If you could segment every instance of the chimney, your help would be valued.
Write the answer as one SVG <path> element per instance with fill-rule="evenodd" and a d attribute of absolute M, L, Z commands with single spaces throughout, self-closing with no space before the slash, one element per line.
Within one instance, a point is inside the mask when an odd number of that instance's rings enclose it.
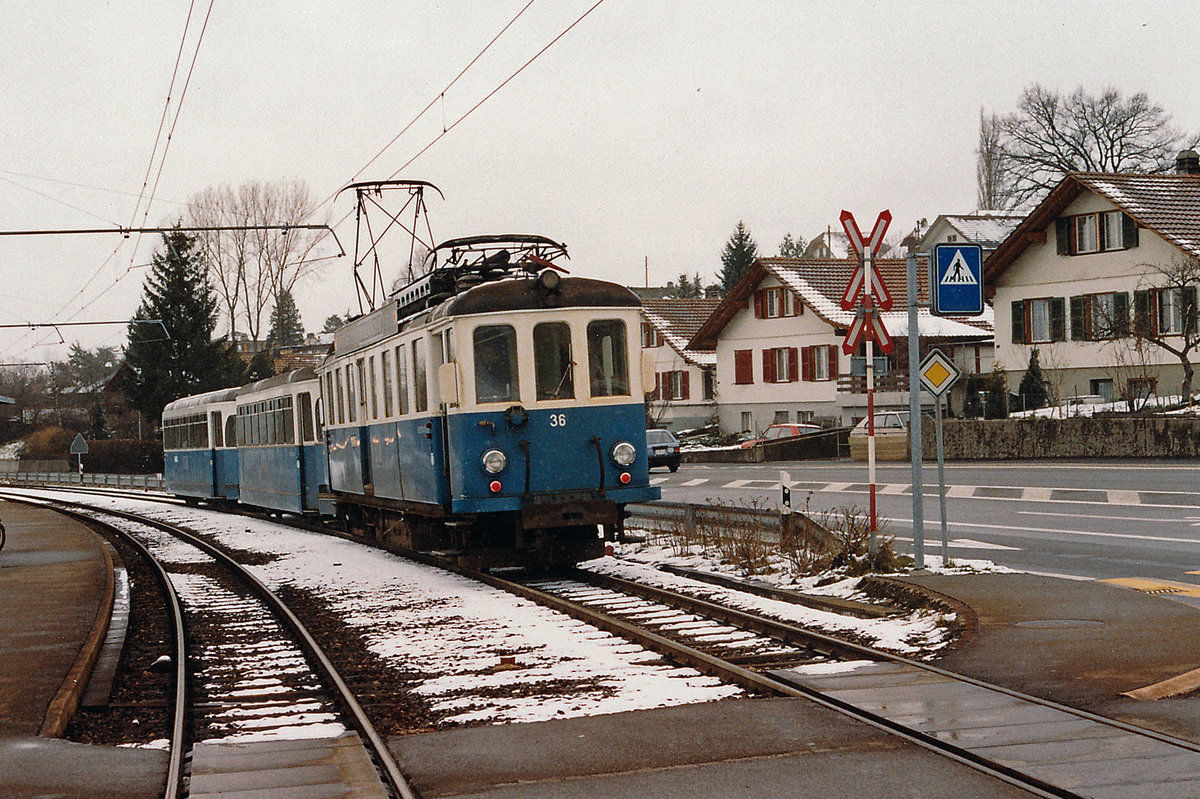
<path fill-rule="evenodd" d="M 1189 149 L 1180 152 L 1177 157 L 1176 162 L 1176 174 L 1200 175 L 1200 156 L 1194 151 Z"/>

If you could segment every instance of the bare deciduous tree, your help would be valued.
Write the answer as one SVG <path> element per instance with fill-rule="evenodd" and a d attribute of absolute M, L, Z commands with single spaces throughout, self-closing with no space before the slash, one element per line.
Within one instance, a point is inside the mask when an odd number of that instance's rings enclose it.
<path fill-rule="evenodd" d="M 1198 323 L 1197 288 L 1200 284 L 1200 259 L 1179 255 L 1166 264 L 1141 264 L 1146 273 L 1134 295 L 1133 335 L 1178 357 L 1183 370 L 1180 392 L 1184 403 L 1190 400 L 1195 368 L 1190 357 L 1200 344 L 1200 327 Z"/>
<path fill-rule="evenodd" d="M 1126 97 L 1116 88 L 1108 88 L 1095 97 L 1080 87 L 1067 97 L 1034 83 L 1023 91 L 1016 113 L 998 119 L 1002 174 L 1012 207 L 1028 207 L 1042 198 L 1068 172 L 1090 172 L 1160 173 L 1172 168 L 1177 151 L 1200 144 L 1200 135 L 1188 136 L 1171 126 L 1171 116 L 1141 92 Z M 985 116 L 981 121 L 981 159 L 988 148 L 983 147 Z"/>
<path fill-rule="evenodd" d="M 291 292 L 299 281 L 319 271 L 322 261 L 313 255 L 324 236 L 324 231 L 297 229 L 267 229 L 267 226 L 311 224 L 313 206 L 307 186 L 300 180 L 270 182 L 250 181 L 235 190 L 227 186 L 208 189 L 189 200 L 188 218 L 196 226 L 226 226 L 234 229 L 199 234 L 198 239 L 214 286 L 221 300 L 224 314 L 229 318 L 231 338 L 237 326 L 242 324 L 253 341 L 261 340 L 267 308 L 286 292 Z"/>
<path fill-rule="evenodd" d="M 980 128 L 977 154 L 977 207 L 981 210 L 1008 210 L 1011 206 L 1011 198 L 1007 179 L 1005 155 L 1001 143 L 1001 119 L 996 114 L 986 115 L 981 107 L 980 112 Z"/>

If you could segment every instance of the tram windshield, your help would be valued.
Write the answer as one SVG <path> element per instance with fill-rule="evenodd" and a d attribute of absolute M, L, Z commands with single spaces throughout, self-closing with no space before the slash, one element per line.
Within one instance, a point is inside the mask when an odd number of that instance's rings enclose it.
<path fill-rule="evenodd" d="M 536 379 L 537 400 L 573 399 L 575 395 L 573 379 L 573 366 L 569 325 L 562 322 L 537 323 L 533 331 L 534 356 Z"/>
<path fill-rule="evenodd" d="M 476 399 L 477 403 L 506 402 L 519 402 L 516 341 L 515 329 L 509 325 L 488 325 L 475 328 L 473 335 L 474 364 Z"/>
<path fill-rule="evenodd" d="M 630 394 L 628 362 L 625 323 L 619 319 L 595 320 L 587 325 L 587 337 L 590 383 L 590 392 L 592 397 L 615 396 L 626 396 Z"/>

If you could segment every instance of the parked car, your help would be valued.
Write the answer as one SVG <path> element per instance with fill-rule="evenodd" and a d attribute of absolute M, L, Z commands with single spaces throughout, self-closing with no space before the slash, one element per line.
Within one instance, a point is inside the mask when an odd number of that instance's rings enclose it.
<path fill-rule="evenodd" d="M 801 436 L 822 431 L 821 427 L 816 425 L 791 423 L 777 423 L 769 426 L 760 437 L 740 444 L 742 448 L 749 448 L 765 442 L 774 441 Z"/>
<path fill-rule="evenodd" d="M 647 429 L 646 436 L 649 467 L 666 466 L 674 473 L 678 470 L 681 458 L 679 441 L 670 431 L 663 429 Z"/>
<path fill-rule="evenodd" d="M 903 460 L 909 457 L 908 429 L 909 411 L 883 411 L 875 413 L 875 451 L 877 460 Z M 864 418 L 852 430 L 849 437 L 850 441 L 851 456 L 853 460 L 867 460 L 868 418 Z"/>

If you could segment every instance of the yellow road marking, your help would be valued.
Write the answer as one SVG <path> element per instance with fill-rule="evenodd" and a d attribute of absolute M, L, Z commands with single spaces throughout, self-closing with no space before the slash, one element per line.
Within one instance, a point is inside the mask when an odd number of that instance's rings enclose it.
<path fill-rule="evenodd" d="M 1099 581 L 1128 588 L 1151 594 L 1169 594 L 1196 597 L 1200 597 L 1200 585 L 1157 579 L 1133 578 L 1115 578 Z"/>

